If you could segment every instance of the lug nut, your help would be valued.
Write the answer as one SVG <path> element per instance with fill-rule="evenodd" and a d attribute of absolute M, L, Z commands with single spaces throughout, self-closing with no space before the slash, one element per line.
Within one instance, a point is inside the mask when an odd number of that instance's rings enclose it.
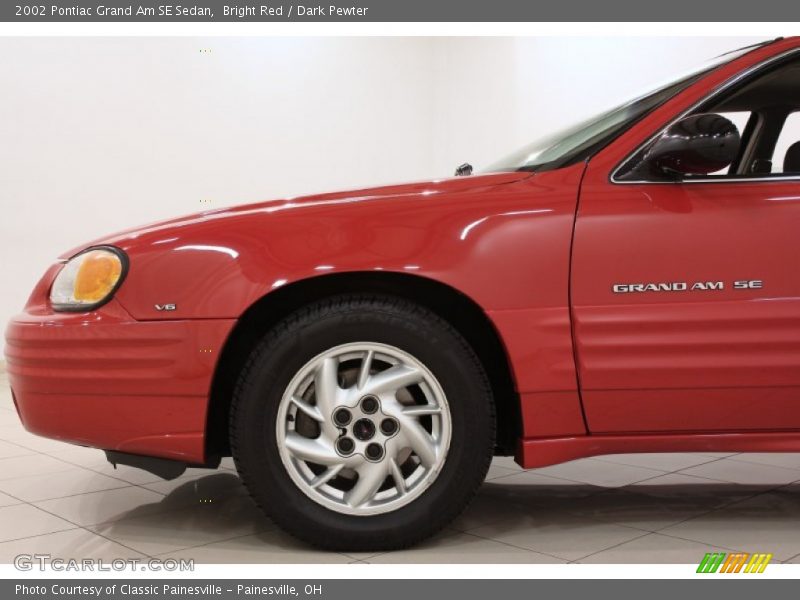
<path fill-rule="evenodd" d="M 388 436 L 393 435 L 398 429 L 398 425 L 395 420 L 390 418 L 386 418 L 381 422 L 380 427 L 382 433 Z"/>
<path fill-rule="evenodd" d="M 373 414 L 378 410 L 379 406 L 379 402 L 377 398 L 373 396 L 367 396 L 362 399 L 361 404 L 361 410 L 366 414 Z"/>
<path fill-rule="evenodd" d="M 352 453 L 355 447 L 355 442 L 351 438 L 347 437 L 342 437 L 337 440 L 336 445 L 338 451 L 343 455 L 348 455 Z"/>
<path fill-rule="evenodd" d="M 343 427 L 349 424 L 351 420 L 351 415 L 350 411 L 345 408 L 339 408 L 334 414 L 334 422 L 338 425 Z"/>
<path fill-rule="evenodd" d="M 374 437 L 376 430 L 375 424 L 370 419 L 362 418 L 357 420 L 353 426 L 353 434 L 358 440 L 365 441 L 372 439 Z"/>
<path fill-rule="evenodd" d="M 366 454 L 367 458 L 371 460 L 376 461 L 382 458 L 383 454 L 383 449 L 381 445 L 376 443 L 372 443 L 367 446 L 366 450 Z"/>

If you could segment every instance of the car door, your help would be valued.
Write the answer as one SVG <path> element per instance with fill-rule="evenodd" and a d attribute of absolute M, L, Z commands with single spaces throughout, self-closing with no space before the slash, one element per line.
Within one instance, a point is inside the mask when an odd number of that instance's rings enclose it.
<path fill-rule="evenodd" d="M 672 180 L 618 177 L 619 157 L 601 156 L 590 161 L 582 188 L 574 236 L 571 295 L 576 352 L 583 404 L 591 432 L 656 432 L 778 430 L 800 429 L 800 164 L 789 164 L 790 145 L 783 156 L 773 156 L 778 137 L 800 139 L 800 130 L 786 132 L 787 115 L 800 108 L 800 65 L 795 61 L 750 78 L 735 89 L 698 107 L 695 112 L 743 112 L 751 114 L 736 162 L 726 173 Z"/>

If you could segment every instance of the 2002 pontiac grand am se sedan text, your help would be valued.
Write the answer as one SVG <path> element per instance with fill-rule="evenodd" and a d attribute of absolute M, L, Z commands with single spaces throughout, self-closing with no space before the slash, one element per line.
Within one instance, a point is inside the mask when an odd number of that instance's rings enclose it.
<path fill-rule="evenodd" d="M 800 451 L 800 148 L 785 125 L 800 108 L 800 40 L 788 38 L 726 54 L 707 68 L 526 149 L 473 176 L 250 205 L 189 216 L 113 235 L 65 254 L 48 270 L 6 332 L 8 372 L 18 412 L 26 428 L 36 434 L 106 450 L 110 460 L 174 477 L 188 465 L 214 467 L 229 454 L 253 497 L 285 530 L 325 548 L 355 550 L 396 548 L 417 542 L 443 527 L 462 510 L 484 478 L 492 455 L 512 455 L 527 468 L 603 453 L 691 451 Z"/>

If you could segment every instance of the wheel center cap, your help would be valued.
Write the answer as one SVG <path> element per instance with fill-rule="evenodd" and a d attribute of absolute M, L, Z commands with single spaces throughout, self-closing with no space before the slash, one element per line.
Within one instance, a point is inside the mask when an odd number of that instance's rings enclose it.
<path fill-rule="evenodd" d="M 353 427 L 353 435 L 358 439 L 362 441 L 370 440 L 375 435 L 376 429 L 374 424 L 371 420 L 364 418 L 357 420 Z"/>

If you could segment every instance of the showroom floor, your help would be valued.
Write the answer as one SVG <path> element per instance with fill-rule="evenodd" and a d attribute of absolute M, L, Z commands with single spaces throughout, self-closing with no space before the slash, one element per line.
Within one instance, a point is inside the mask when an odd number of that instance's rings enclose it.
<path fill-rule="evenodd" d="M 800 562 L 800 454 L 736 454 L 619 455 L 582 460 L 525 473 L 507 458 L 496 459 L 481 492 L 466 513 L 436 538 L 410 550 L 378 554 L 342 554 L 317 551 L 299 543 L 278 530 L 251 502 L 227 459 L 219 471 L 194 470 L 168 483 L 143 471 L 129 468 L 112 469 L 101 452 L 34 437 L 21 428 L 13 407 L 5 375 L 0 372 L 0 562 L 10 562 L 16 554 L 48 553 L 61 558 L 120 558 L 149 556 L 194 558 L 197 563 L 346 562 L 393 563 L 553 563 L 574 561 L 600 563 L 697 563 L 708 550 L 774 553 L 774 561 Z"/>

